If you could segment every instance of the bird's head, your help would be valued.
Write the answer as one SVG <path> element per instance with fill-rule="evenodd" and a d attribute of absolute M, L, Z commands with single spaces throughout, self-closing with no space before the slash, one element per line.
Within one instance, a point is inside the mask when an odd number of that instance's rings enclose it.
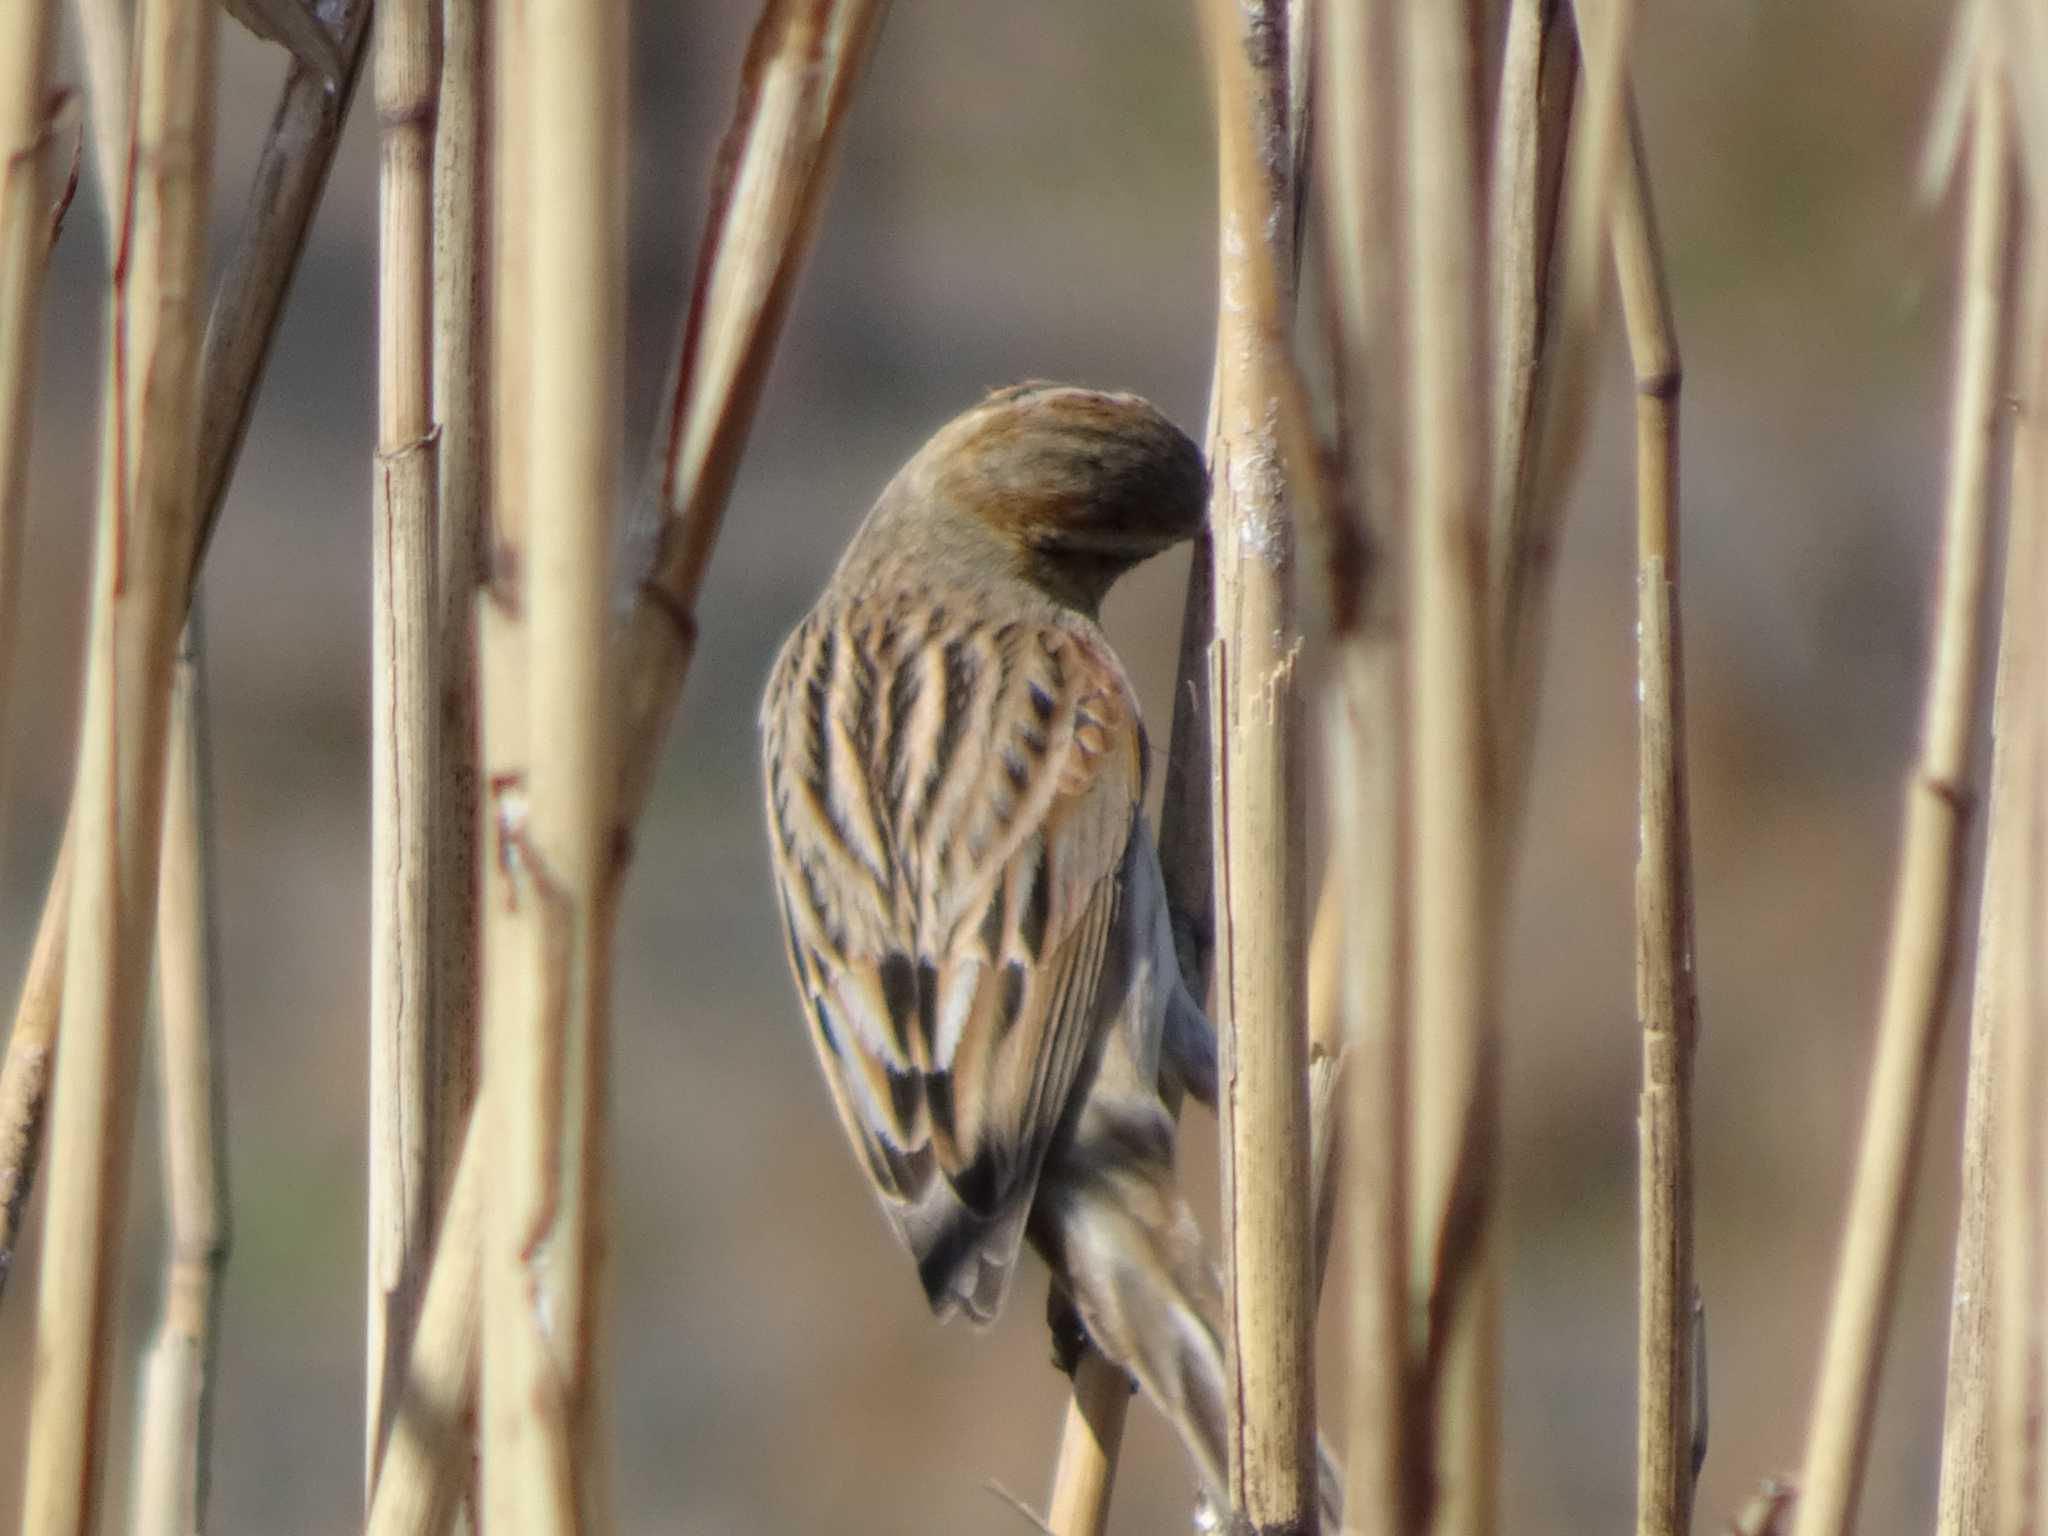
<path fill-rule="evenodd" d="M 912 462 L 932 507 L 941 516 L 967 519 L 994 533 L 1017 573 L 1057 600 L 1093 615 L 1113 582 L 1133 566 L 1196 534 L 1204 517 L 1209 477 L 1200 448 L 1173 423 L 1141 397 L 1030 381 L 997 391 L 941 429 Z"/>

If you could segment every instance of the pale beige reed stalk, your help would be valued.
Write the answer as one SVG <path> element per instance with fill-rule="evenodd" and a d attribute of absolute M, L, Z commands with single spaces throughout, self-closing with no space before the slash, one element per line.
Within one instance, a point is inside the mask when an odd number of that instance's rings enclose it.
<path fill-rule="evenodd" d="M 54 1091 L 51 1197 L 40 1287 L 23 1524 L 41 1536 L 72 1536 L 96 1525 L 141 1021 L 155 914 L 172 657 L 196 521 L 198 312 L 212 149 L 213 8 L 201 0 L 146 0 L 140 9 L 124 264 L 116 270 L 107 364 L 118 373 L 104 434 L 100 514 L 81 747 L 64 997 L 65 1045 Z"/>
<path fill-rule="evenodd" d="M 1284 3 L 1270 0 L 1250 7 L 1214 7 L 1208 31 L 1219 128 L 1220 301 L 1210 448 L 1215 631 L 1210 660 L 1216 934 L 1214 1006 L 1218 1029 L 1229 1394 L 1228 1477 L 1234 1518 L 1259 1532 L 1313 1531 L 1318 1507 L 1313 1369 L 1314 1213 L 1311 1197 L 1305 968 L 1306 890 L 1298 682 L 1300 632 L 1293 591 L 1296 540 L 1279 437 L 1284 342 L 1261 324 L 1253 265 L 1291 288 L 1293 188 Z"/>
<path fill-rule="evenodd" d="M 4 739 L 19 622 L 18 607 L 33 394 L 44 271 L 52 239 L 48 84 L 55 0 L 16 0 L 0 18 L 0 739 Z M 5 769 L 0 767 L 0 806 L 6 803 Z"/>
<path fill-rule="evenodd" d="M 438 771 L 436 674 L 437 438 L 433 418 L 434 133 L 439 81 L 438 19 L 434 0 L 383 0 L 374 17 L 374 86 L 379 126 L 377 341 L 377 433 L 372 496 L 371 863 L 369 1014 L 369 1127 L 365 1487 L 373 1486 L 425 1277 L 433 1228 L 437 1152 L 434 1010 L 438 932 L 433 909 Z"/>
<path fill-rule="evenodd" d="M 174 680 L 158 890 L 157 957 L 158 1070 L 163 1174 L 168 1232 L 161 1311 L 155 1339 L 144 1361 L 129 1529 L 137 1536 L 188 1536 L 204 1530 L 211 1458 L 221 1280 L 229 1250 L 224 1069 L 221 1054 L 213 914 L 215 899 L 205 649 L 197 603 L 179 652 Z"/>
<path fill-rule="evenodd" d="M 1955 957 L 1972 789 L 1969 754 L 1976 716 L 1977 677 L 2006 365 L 2004 340 L 2013 306 L 2012 167 L 2002 83 L 1986 69 L 1972 127 L 1949 475 L 1945 499 L 1941 581 L 1919 761 L 1906 794 L 1904 834 L 1870 1088 L 1815 1394 L 1793 1528 L 1797 1536 L 1844 1536 L 1854 1523 L 1927 1103 Z"/>
<path fill-rule="evenodd" d="M 1625 139 L 1611 211 L 1613 259 L 1635 378 L 1637 552 L 1638 846 L 1635 891 L 1637 1014 L 1643 1038 L 1638 1164 L 1637 1536 L 1684 1536 L 1691 1528 L 1696 1455 L 1694 1325 L 1693 1066 L 1698 1027 L 1680 593 L 1679 406 L 1681 359 L 1632 92 L 1625 104 Z"/>
<path fill-rule="evenodd" d="M 1318 95 L 1324 106 L 1321 182 L 1342 491 L 1358 542 L 1348 547 L 1334 535 L 1325 556 L 1339 653 L 1325 708 L 1325 749 L 1333 819 L 1332 866 L 1341 870 L 1342 1003 L 1349 1048 L 1345 1183 L 1351 1269 L 1345 1531 L 1395 1536 L 1414 1530 L 1422 1501 L 1410 1332 L 1407 847 L 1403 632 L 1400 608 L 1403 422 L 1398 389 L 1405 361 L 1399 334 L 1402 253 L 1397 132 L 1402 62 L 1393 0 L 1327 0 L 1320 30 Z"/>
<path fill-rule="evenodd" d="M 1491 431 L 1483 319 L 1486 284 L 1470 21 L 1461 7 L 1416 0 L 1406 7 L 1403 58 L 1408 300 L 1408 605 L 1411 667 L 1408 697 L 1413 853 L 1410 892 L 1413 1146 L 1410 1233 L 1417 1288 L 1430 1297 L 1431 1418 L 1420 1428 L 1432 1441 L 1433 1529 L 1461 1536 L 1495 1529 L 1499 1462 L 1499 1261 L 1496 1231 L 1498 1104 L 1494 986 L 1498 903 L 1493 887 L 1492 719 L 1484 552 L 1488 501 L 1486 456 L 1472 451 Z"/>

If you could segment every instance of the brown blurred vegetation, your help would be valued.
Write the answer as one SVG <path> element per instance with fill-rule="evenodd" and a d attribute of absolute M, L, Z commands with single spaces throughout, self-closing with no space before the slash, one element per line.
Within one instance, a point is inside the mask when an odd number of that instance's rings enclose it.
<path fill-rule="evenodd" d="M 1033 374 L 1138 389 L 1198 425 L 1210 358 L 1212 149 L 1190 11 L 1176 0 L 899 3 L 881 39 L 716 561 L 698 666 L 640 845 L 621 926 L 617 1028 L 620 1509 L 626 1531 L 1023 1530 L 983 1483 L 1042 1497 L 1062 1401 L 1031 1284 L 990 1337 L 935 1327 L 838 1138 L 783 976 L 755 807 L 754 705 L 770 654 L 885 477 L 934 424 L 988 386 Z M 1645 8 L 1635 67 L 1684 345 L 1688 632 L 1704 1037 L 1699 1058 L 1699 1271 L 1709 1307 L 1714 1435 L 1699 1505 L 1710 1530 L 1760 1476 L 1796 1463 L 1867 1052 L 1932 569 L 1946 368 L 1951 212 L 1916 200 L 1914 164 L 1947 14 L 1932 0 L 1729 0 Z M 367 814 L 366 733 L 375 188 L 366 94 L 321 216 L 209 568 L 236 1247 L 227 1277 L 213 1524 L 222 1532 L 345 1532 L 359 1523 Z M 1578 1531 L 1628 1518 L 1633 1374 L 1632 611 L 1625 373 L 1617 338 L 1565 554 L 1534 802 L 1506 973 L 1509 1119 L 1506 1514 L 1517 1531 Z M 0 975 L 19 974 L 68 785 L 78 685 L 103 266 L 91 198 L 78 201 L 52 270 L 30 515 L 30 563 L 0 917 Z M 637 445 L 651 415 L 750 7 L 638 8 L 629 421 Z M 1952 1030 L 1863 1521 L 1872 1534 L 1924 1527 L 1933 1507 L 1961 1038 Z M 235 34 L 225 44 L 217 248 L 240 201 L 280 62 Z M 1161 732 L 1178 618 L 1179 564 L 1143 572 L 1111 604 L 1110 621 Z M 1181 1529 L 1188 1491 L 1177 1450 L 1140 1410 L 1114 1517 L 1121 1529 Z M 21 1279 L 0 1327 L 0 1508 L 14 1509 L 32 1315 Z M 146 1120 L 129 1300 L 135 1341 L 154 1294 L 158 1195 Z M 1213 1124 L 1197 1115 L 1191 1158 L 1213 1165 Z"/>

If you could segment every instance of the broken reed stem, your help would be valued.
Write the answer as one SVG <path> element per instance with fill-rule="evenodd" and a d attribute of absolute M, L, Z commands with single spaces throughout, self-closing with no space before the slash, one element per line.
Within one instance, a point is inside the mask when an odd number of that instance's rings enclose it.
<path fill-rule="evenodd" d="M 118 381 L 105 431 L 93 611 L 76 802 L 78 814 L 64 992 L 65 1046 L 54 1092 L 55 1153 L 42 1276 L 24 1502 L 24 1528 L 52 1536 L 82 1536 L 96 1525 L 141 1019 L 155 915 L 172 651 L 183 608 L 195 512 L 197 329 L 211 161 L 214 10 L 205 0 L 145 0 L 138 20 L 139 58 L 122 258 L 115 268 L 108 356 Z"/>
<path fill-rule="evenodd" d="M 853 84 L 858 79 L 886 5 L 882 0 L 765 0 L 742 69 L 739 99 L 720 148 L 710 194 L 710 210 L 665 410 L 658 426 L 656 488 L 635 515 L 628 560 L 634 587 L 620 647 L 621 767 L 618 813 L 622 827 L 635 825 L 696 644 L 696 607 L 774 348 L 809 244 Z"/>
<path fill-rule="evenodd" d="M 1988 69 L 1980 86 L 1970 159 L 1948 486 L 1945 501 L 1941 585 L 1919 764 L 1907 793 L 1903 845 L 1871 1085 L 1822 1355 L 1794 1526 L 1795 1536 L 1844 1536 L 1854 1521 L 1931 1079 L 1953 966 L 1970 808 L 1969 749 L 1975 721 L 1977 670 L 2004 375 L 2002 335 L 2011 314 L 2013 190 L 2006 107 L 1997 81 Z"/>
<path fill-rule="evenodd" d="M 1462 7 L 1411 0 L 1405 30 L 1409 311 L 1411 673 L 1406 713 L 1411 724 L 1413 1013 L 1414 1199 L 1410 1228 L 1420 1290 L 1430 1297 L 1433 1416 L 1421 1428 L 1433 1438 L 1434 1529 L 1460 1534 L 1495 1529 L 1499 1453 L 1499 1303 L 1497 1238 L 1498 1076 L 1493 994 L 1498 901 L 1494 893 L 1485 568 L 1486 483 L 1484 457 L 1471 451 L 1490 431 L 1482 326 L 1484 273 L 1470 22 Z"/>
<path fill-rule="evenodd" d="M 369 1139 L 365 1453 L 365 1493 L 373 1486 L 425 1273 L 432 1231 L 436 1152 L 432 987 L 436 975 L 432 816 L 436 806 L 436 439 L 432 414 L 433 145 L 439 66 L 435 0 L 382 0 L 375 17 L 375 96 L 379 123 L 378 436 L 374 462 L 369 1039 Z"/>
<path fill-rule="evenodd" d="M 395 1409 L 370 1508 L 365 1536 L 443 1536 L 454 1524 L 471 1462 L 471 1422 L 476 1406 L 480 1319 L 480 1263 L 484 1231 L 488 1118 L 474 1119 L 462 1139 L 404 1375 L 399 1381 Z"/>
<path fill-rule="evenodd" d="M 300 61 L 291 63 L 250 194 L 242 228 L 218 288 L 209 319 L 201 370 L 199 446 L 199 534 L 191 543 L 179 611 L 187 609 L 207 539 L 219 515 L 277 324 L 334 156 L 366 42 L 369 0 L 320 0 L 321 19 L 343 37 L 346 67 L 340 87 L 332 88 Z M 37 938 L 0 1069 L 0 1288 L 18 1235 L 38 1160 L 63 994 L 64 950 L 70 915 L 72 821 L 67 820 L 65 837 L 46 892 Z"/>
<path fill-rule="evenodd" d="M 1404 894 L 1408 885 L 1403 651 L 1398 600 L 1402 464 L 1400 305 L 1402 255 L 1398 166 L 1401 56 L 1392 0 L 1329 0 L 1322 16 L 1319 97 L 1326 105 L 1322 170 L 1329 331 L 1332 335 L 1341 481 L 1357 543 L 1331 538 L 1324 563 L 1339 653 L 1325 708 L 1325 738 L 1343 951 L 1339 983 L 1347 1036 L 1346 1169 L 1351 1286 L 1344 1528 L 1348 1532 L 1403 1536 L 1414 1529 L 1426 1470 L 1417 1461 L 1413 1357 L 1410 1349 L 1408 958 Z"/>
<path fill-rule="evenodd" d="M 1998 1288 L 2008 1277 L 2023 1285 L 2033 1266 L 2020 1250 L 2004 1261 L 2000 1245 L 2029 1246 L 2031 1183 L 2005 1153 L 2007 1093 L 2018 1095 L 2017 1127 L 2036 1124 L 2026 1063 L 2008 1059 L 2033 1048 L 2014 975 L 2025 947 L 2032 754 L 2030 700 L 2035 665 L 2037 498 L 2043 346 L 2039 275 L 2027 275 L 2022 338 L 2015 352 L 2024 372 L 2014 383 L 2020 405 L 2013 430 L 2009 531 L 1991 723 L 1992 754 L 1986 812 L 1985 859 L 1967 1054 L 1960 1201 L 1952 1291 L 1937 1524 L 1938 1536 L 1970 1536 L 1998 1529 L 1994 1445 L 1999 1374 L 2010 1360 L 2024 1384 L 2033 1350 L 2024 1338 L 1997 1337 Z"/>
<path fill-rule="evenodd" d="M 622 393 L 625 13 L 619 4 L 534 0 L 500 12 L 498 128 L 501 466 L 518 474 L 517 513 L 499 523 L 494 625 L 517 630 L 524 665 L 515 673 L 486 662 L 486 720 L 501 688 L 524 690 L 526 731 L 492 742 L 498 807 L 500 862 L 511 866 L 498 898 L 518 903 L 518 923 L 501 925 L 512 942 L 487 948 L 488 965 L 509 978 L 487 1012 L 485 1063 L 495 1142 L 484 1268 L 483 1472 L 487 1518 L 493 1532 L 602 1532 L 611 1526 L 605 1452 L 593 1431 L 604 1420 L 603 1250 L 614 762 L 608 668 L 611 532 Z"/>
<path fill-rule="evenodd" d="M 477 926 L 479 777 L 474 604 L 482 580 L 486 478 L 489 450 L 488 175 L 484 152 L 489 30 L 479 0 L 441 0 L 442 55 L 433 167 L 433 420 L 438 433 L 435 672 L 438 704 L 430 882 L 435 954 L 430 1020 L 437 1169 L 452 1170 L 466 1138 L 467 1116 L 476 1091 L 479 958 Z"/>
<path fill-rule="evenodd" d="M 205 1529 L 221 1281 L 229 1250 L 224 1075 L 220 1053 L 213 911 L 215 899 L 205 649 L 198 603 L 185 630 L 174 678 L 158 894 L 157 940 L 160 1091 L 168 1238 L 162 1309 L 155 1344 L 145 1360 L 130 1528 L 134 1536 L 187 1536 Z"/>
<path fill-rule="evenodd" d="M 54 0 L 15 0 L 0 17 L 0 741 L 4 741 L 19 620 L 20 567 L 25 519 L 31 416 L 40 329 L 42 285 L 53 234 L 49 226 L 49 190 L 45 173 L 49 116 L 48 81 L 52 43 Z M 0 762 L 0 812 L 8 804 L 5 765 Z"/>
<path fill-rule="evenodd" d="M 1209 523 L 1215 556 L 1215 640 L 1210 653 L 1214 792 L 1217 1004 L 1230 1422 L 1227 1444 L 1229 1496 L 1239 1524 L 1259 1533 L 1315 1530 L 1318 1506 L 1312 1352 L 1314 1217 L 1311 1195 L 1303 934 L 1305 857 L 1295 668 L 1300 638 L 1292 591 L 1295 540 L 1277 418 L 1282 362 L 1258 311 L 1256 263 L 1291 299 L 1293 197 L 1284 0 L 1209 12 L 1219 143 L 1220 262 Z"/>
<path fill-rule="evenodd" d="M 1637 1536 L 1683 1536 L 1690 1531 L 1694 1475 L 1693 1374 L 1693 1059 L 1698 1027 L 1681 641 L 1678 405 L 1681 363 L 1638 123 L 1631 100 L 1612 216 L 1613 257 L 1636 382 L 1637 476 L 1637 657 L 1639 837 L 1635 892 L 1637 1008 L 1643 1039 L 1643 1084 L 1639 1108 Z"/>

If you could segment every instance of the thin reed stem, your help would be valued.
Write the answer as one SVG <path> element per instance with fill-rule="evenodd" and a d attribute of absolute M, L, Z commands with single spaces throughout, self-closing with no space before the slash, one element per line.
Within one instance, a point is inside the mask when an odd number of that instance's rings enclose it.
<path fill-rule="evenodd" d="M 1322 28 L 1320 99 L 1327 104 L 1322 182 L 1341 481 L 1355 544 L 1332 537 L 1323 564 L 1340 652 L 1325 709 L 1325 743 L 1343 951 L 1339 987 L 1348 1053 L 1346 1180 L 1352 1272 L 1344 1529 L 1362 1536 L 1403 1536 L 1414 1529 L 1427 1470 L 1418 1461 L 1414 1359 L 1409 1337 L 1409 1135 L 1407 742 L 1399 585 L 1402 500 L 1401 350 L 1398 324 L 1403 232 L 1398 184 L 1401 57 L 1392 0 L 1327 0 Z"/>
<path fill-rule="evenodd" d="M 20 565 L 25 521 L 31 414 L 40 330 L 42 285 L 53 234 L 49 222 L 50 191 L 46 174 L 50 104 L 48 83 L 52 43 L 54 0 L 19 0 L 0 15 L 0 741 L 4 741 L 19 624 Z M 0 761 L 0 812 L 8 802 L 4 761 Z"/>
<path fill-rule="evenodd" d="M 485 154 L 489 23 L 485 0 L 441 0 L 442 68 L 433 162 L 433 415 L 438 434 L 438 542 L 435 571 L 437 723 L 431 870 L 435 963 L 430 1014 L 439 1169 L 453 1170 L 476 1090 L 479 959 L 477 925 L 479 772 L 474 608 L 483 577 L 484 517 L 489 444 L 488 173 Z"/>
<path fill-rule="evenodd" d="M 1977 669 L 2005 371 L 2003 334 L 2013 308 L 2013 190 L 2007 114 L 1996 78 L 1986 70 L 1973 125 L 1940 592 L 1919 763 L 1906 796 L 1904 837 L 1871 1084 L 1822 1354 L 1794 1526 L 1795 1536 L 1845 1536 L 1854 1522 L 1932 1075 L 1955 957 L 1971 791 L 1969 753 L 1976 715 Z"/>
<path fill-rule="evenodd" d="M 1679 438 L 1680 356 L 1640 133 L 1631 99 L 1612 215 L 1613 256 L 1636 381 L 1637 529 L 1638 858 L 1636 875 L 1637 1009 L 1643 1040 L 1643 1084 L 1639 1106 L 1637 1536 L 1683 1536 L 1690 1531 L 1694 1475 L 1693 1061 L 1698 1029 L 1680 601 Z"/>
<path fill-rule="evenodd" d="M 437 936 L 432 905 L 437 768 L 435 670 L 437 437 L 432 416 L 433 296 L 433 146 L 439 82 L 438 31 L 434 0 L 384 0 L 375 17 L 375 90 L 380 132 L 378 321 L 378 439 L 374 463 L 371 789 L 370 1060 L 365 1454 L 367 1490 L 373 1486 L 429 1258 L 438 1153 L 432 1028 Z"/>
<path fill-rule="evenodd" d="M 2015 388 L 2022 406 L 2015 419 L 2005 577 L 1991 719 L 1992 754 L 1986 805 L 1985 860 L 1967 1053 L 1960 1199 L 1951 1302 L 1937 1525 L 1938 1536 L 1968 1536 L 1999 1529 L 1995 1447 L 2000 1374 L 2011 1361 L 2024 1399 L 2033 1349 L 2024 1325 L 2018 1337 L 2000 1338 L 1997 1319 L 1999 1287 L 2009 1276 L 2022 1287 L 2033 1270 L 2029 1180 L 2007 1157 L 2007 1094 L 2023 1101 L 2017 1124 L 2035 1122 L 2026 1057 L 2033 1048 L 2014 981 L 2026 930 L 2032 748 L 2030 729 L 2038 609 L 2035 544 L 2039 537 L 2038 490 L 2042 449 L 2038 403 L 2042 398 L 2041 276 L 2028 272 Z"/>
<path fill-rule="evenodd" d="M 211 780 L 204 641 L 200 605 L 194 603 L 174 675 L 159 886 L 157 943 L 163 1160 L 169 1235 L 161 1316 L 154 1345 L 145 1360 L 130 1528 L 135 1536 L 186 1536 L 204 1530 L 211 1459 L 220 1287 L 230 1245 L 224 1081 L 218 1012 Z"/>
<path fill-rule="evenodd" d="M 195 501 L 198 315 L 212 151 L 213 8 L 202 0 L 145 0 L 138 22 L 138 65 L 121 258 L 115 266 L 107 362 L 117 379 L 103 441 L 101 501 L 77 790 L 78 816 L 64 990 L 64 1045 L 54 1090 L 52 1187 L 38 1307 L 38 1339 L 25 1484 L 24 1527 L 43 1536 L 82 1536 L 96 1527 L 141 1021 L 155 917 L 173 645 L 186 598 Z"/>
<path fill-rule="evenodd" d="M 2031 200 L 2023 244 L 2025 281 L 2015 357 L 2021 396 L 2014 431 L 2007 597 L 2018 601 L 2003 627 L 2026 640 L 2012 654 L 2012 693 L 1997 702 L 2010 706 L 1994 761 L 1993 812 L 2011 811 L 1998 828 L 2002 846 L 2015 850 L 2009 919 L 2014 939 L 2003 946 L 2002 963 L 1990 983 L 2004 995 L 2003 1020 L 1991 1044 L 1998 1096 L 1994 1105 L 1992 1216 L 1996 1223 L 1991 1341 L 1993 1513 L 1996 1536 L 2030 1536 L 2043 1480 L 2039 1429 L 2043 1382 L 2044 1328 L 2037 1298 L 2048 1268 L 2048 1216 L 2041 1206 L 2048 1183 L 2048 1050 L 2044 1050 L 2048 975 L 2035 937 L 2048 913 L 2043 834 L 2048 831 L 2048 798 L 2042 783 L 2048 710 L 2042 702 L 2044 659 L 2038 640 L 2044 593 L 2048 593 L 2048 412 L 2048 224 L 2038 203 Z M 1997 774 L 2007 759 L 2015 787 L 2009 808 L 1999 807 Z"/>
<path fill-rule="evenodd" d="M 1485 569 L 1486 461 L 1470 449 L 1491 431 L 1484 354 L 1485 251 L 1480 239 L 1480 182 L 1469 18 L 1460 7 L 1418 0 L 1406 12 L 1405 71 L 1410 387 L 1410 776 L 1414 846 L 1411 883 L 1414 1150 L 1410 1256 L 1429 1301 L 1429 1417 L 1421 1429 L 1433 1437 L 1434 1530 L 1488 1533 L 1496 1527 L 1499 1466 L 1499 1319 L 1497 1222 L 1498 1076 L 1493 987 L 1497 951 Z"/>

